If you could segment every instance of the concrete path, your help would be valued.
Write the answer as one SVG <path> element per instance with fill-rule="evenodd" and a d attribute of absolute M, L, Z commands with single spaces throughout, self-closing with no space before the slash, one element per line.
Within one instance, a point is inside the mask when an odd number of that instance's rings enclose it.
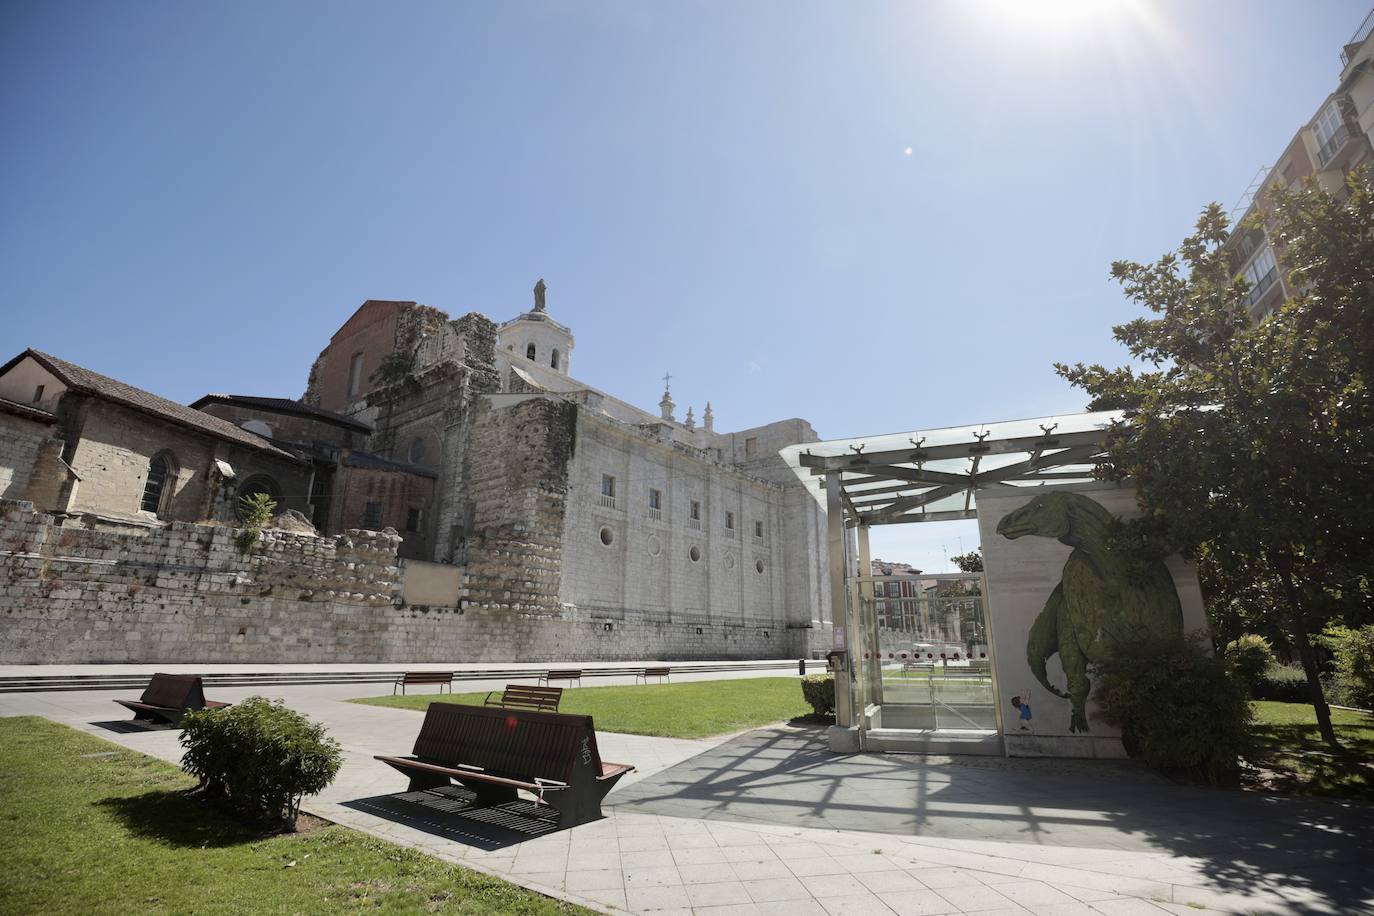
<path fill-rule="evenodd" d="M 828 754 L 805 729 L 763 729 L 725 740 L 697 741 L 600 733 L 602 757 L 638 766 L 609 797 L 604 820 L 512 844 L 478 825 L 390 797 L 406 790 L 406 779 L 371 758 L 374 753 L 408 753 L 421 722 L 419 713 L 344 703 L 375 684 L 217 689 L 214 698 L 233 700 L 264 692 L 323 722 L 345 747 L 345 763 L 335 784 L 305 806 L 312 813 L 604 912 L 722 914 L 942 914 L 946 913 L 1135 914 L 1230 912 L 1374 913 L 1373 809 L 1176 787 L 1134 767 L 1077 762 Z M 112 702 L 116 691 L 0 694 L 0 715 L 42 715 L 172 762 L 181 756 L 175 730 L 127 730 L 125 711 Z"/>

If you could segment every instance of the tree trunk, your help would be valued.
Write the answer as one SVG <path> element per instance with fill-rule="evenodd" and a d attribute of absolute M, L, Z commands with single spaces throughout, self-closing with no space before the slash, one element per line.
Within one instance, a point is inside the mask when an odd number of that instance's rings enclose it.
<path fill-rule="evenodd" d="M 1339 750 L 1340 745 L 1331 722 L 1330 710 L 1323 694 L 1316 654 L 1308 637 L 1305 614 L 1302 602 L 1288 570 L 1280 570 L 1280 576 L 1290 607 L 1290 622 L 1295 642 L 1308 684 L 1310 698 L 1315 711 L 1320 734 L 1323 739 L 1331 748 Z"/>

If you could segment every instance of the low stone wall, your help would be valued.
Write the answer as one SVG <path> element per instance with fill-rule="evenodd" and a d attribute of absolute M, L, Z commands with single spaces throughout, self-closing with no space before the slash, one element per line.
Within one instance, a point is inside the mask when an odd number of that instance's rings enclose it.
<path fill-rule="evenodd" d="M 569 608 L 535 614 L 488 607 L 441 607 L 406 604 L 396 557 L 397 535 L 357 530 L 328 538 L 266 530 L 246 555 L 239 551 L 236 529 L 180 523 L 156 529 L 116 531 L 80 527 L 74 518 L 59 526 L 52 516 L 34 512 L 28 503 L 0 500 L 0 662 L 13 664 L 104 663 L 321 663 L 477 662 L 792 657 L 804 650 L 806 630 L 771 631 L 744 627 L 705 626 L 630 616 L 610 620 Z"/>

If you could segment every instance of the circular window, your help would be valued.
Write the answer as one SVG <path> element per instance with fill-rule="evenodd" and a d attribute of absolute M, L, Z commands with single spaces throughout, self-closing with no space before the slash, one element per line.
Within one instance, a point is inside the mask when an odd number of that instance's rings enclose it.
<path fill-rule="evenodd" d="M 599 534 L 600 540 L 602 544 L 609 547 L 614 543 L 614 532 L 608 527 L 602 527 Z"/>
<path fill-rule="evenodd" d="M 727 553 L 724 560 L 725 565 L 727 569 L 732 569 L 735 567 L 736 563 L 735 557 L 731 554 Z"/>
<path fill-rule="evenodd" d="M 662 547 L 660 539 L 656 536 L 651 535 L 646 542 L 646 549 L 649 555 L 653 557 L 661 555 Z"/>
<path fill-rule="evenodd" d="M 408 459 L 410 464 L 419 464 L 425 456 L 425 443 L 422 437 L 416 437 L 410 445 L 408 453 Z"/>
<path fill-rule="evenodd" d="M 692 562 L 698 562 L 701 557 L 701 552 L 699 547 L 694 545 L 689 550 L 689 557 Z"/>
<path fill-rule="evenodd" d="M 756 560 L 755 567 L 757 573 L 762 574 L 764 571 L 764 564 L 762 560 Z"/>

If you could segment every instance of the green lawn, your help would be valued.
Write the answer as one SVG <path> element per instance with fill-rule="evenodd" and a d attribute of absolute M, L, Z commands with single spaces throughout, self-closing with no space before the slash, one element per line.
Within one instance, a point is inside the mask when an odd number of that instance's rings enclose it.
<path fill-rule="evenodd" d="M 803 700 L 798 678 L 747 678 L 648 685 L 570 688 L 563 693 L 559 712 L 591 715 L 599 731 L 683 738 L 698 738 L 734 732 L 811 714 L 811 708 Z M 423 711 L 434 701 L 482 704 L 486 692 L 437 695 L 433 693 L 353 699 L 353 702 Z"/>
<path fill-rule="evenodd" d="M 183 793 L 194 781 L 172 765 L 38 717 L 0 718 L 0 914 L 258 913 L 320 913 L 359 910 L 394 913 L 583 913 L 587 911 L 342 827 L 328 826 L 305 834 L 262 836 Z"/>
<path fill-rule="evenodd" d="M 1252 705 L 1255 712 L 1254 731 L 1257 747 L 1250 761 L 1272 772 L 1278 787 L 1290 792 L 1374 800 L 1374 717 L 1363 713 L 1332 709 L 1332 720 L 1344 749 L 1334 754 L 1319 737 L 1313 708 L 1306 704 L 1256 700 Z"/>

